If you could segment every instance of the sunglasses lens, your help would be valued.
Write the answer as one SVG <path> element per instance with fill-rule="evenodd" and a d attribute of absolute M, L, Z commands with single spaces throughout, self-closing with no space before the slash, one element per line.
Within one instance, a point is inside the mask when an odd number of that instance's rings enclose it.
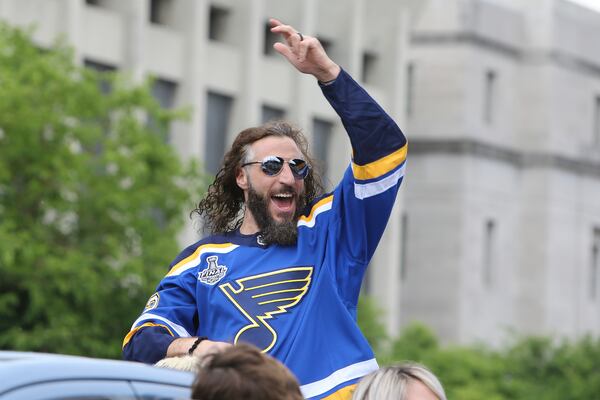
<path fill-rule="evenodd" d="M 308 164 L 306 161 L 299 159 L 294 159 L 289 162 L 289 164 L 291 169 L 294 175 L 295 175 L 299 178 L 305 179 L 310 169 Z"/>
<path fill-rule="evenodd" d="M 275 156 L 269 156 L 260 162 L 262 171 L 269 176 L 273 176 L 278 175 L 281 171 L 285 162 L 283 158 Z M 310 165 L 305 161 L 301 159 L 292 159 L 288 163 L 293 174 L 297 179 L 305 179 L 310 171 Z"/>
<path fill-rule="evenodd" d="M 283 164 L 283 160 L 279 158 L 273 157 L 274 158 L 269 158 L 265 160 L 262 162 L 261 167 L 263 171 L 266 175 L 273 176 L 277 174 L 281 171 Z"/>

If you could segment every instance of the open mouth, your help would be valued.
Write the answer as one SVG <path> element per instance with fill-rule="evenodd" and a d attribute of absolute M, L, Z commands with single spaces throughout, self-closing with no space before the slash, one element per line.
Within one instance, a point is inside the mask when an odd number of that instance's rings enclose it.
<path fill-rule="evenodd" d="M 288 213 L 294 211 L 295 200 L 295 196 L 291 193 L 279 193 L 271 196 L 272 203 L 274 204 L 276 208 L 279 212 Z"/>

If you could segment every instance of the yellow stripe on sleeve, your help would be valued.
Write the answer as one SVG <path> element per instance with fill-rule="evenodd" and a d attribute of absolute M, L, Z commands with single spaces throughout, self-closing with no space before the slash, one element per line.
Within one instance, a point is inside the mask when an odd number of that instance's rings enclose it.
<path fill-rule="evenodd" d="M 361 166 L 354 163 L 352 163 L 353 174 L 356 179 L 363 180 L 373 179 L 381 176 L 389 172 L 405 161 L 407 153 L 407 145 L 404 145 L 403 147 L 392 153 L 384 157 L 370 163 Z"/>
<path fill-rule="evenodd" d="M 346 386 L 322 399 L 323 400 L 350 400 L 356 387 L 356 384 L 351 384 L 353 385 Z"/>
<path fill-rule="evenodd" d="M 224 243 L 222 244 L 205 244 L 198 247 L 192 254 L 178 262 L 177 264 L 170 269 L 166 276 L 170 276 L 175 275 L 178 270 L 189 262 L 199 257 L 200 253 L 204 250 L 208 248 L 213 249 L 224 249 L 230 247 L 235 248 L 239 246 L 234 246 L 232 243 Z"/>
<path fill-rule="evenodd" d="M 310 222 L 314 217 L 314 214 L 316 210 L 320 208 L 322 206 L 333 201 L 333 194 L 322 199 L 315 204 L 312 208 L 308 216 L 302 216 L 298 219 L 306 222 Z"/>
<path fill-rule="evenodd" d="M 136 332 L 141 329 L 145 327 L 155 326 L 158 327 L 162 327 L 166 329 L 171 336 L 174 336 L 172 332 L 168 326 L 160 324 L 153 323 L 151 322 L 147 322 L 131 330 L 124 338 L 122 348 L 124 348 L 131 339 Z"/>

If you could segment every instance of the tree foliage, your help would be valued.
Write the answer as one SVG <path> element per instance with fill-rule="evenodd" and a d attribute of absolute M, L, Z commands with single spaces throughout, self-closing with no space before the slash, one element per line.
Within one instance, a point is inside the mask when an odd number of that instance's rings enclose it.
<path fill-rule="evenodd" d="M 135 85 L 117 74 L 99 74 L 76 65 L 68 48 L 60 45 L 48 52 L 33 45 L 28 34 L 0 24 L 0 349 L 21 349 L 112 357 L 119 357 L 121 340 L 179 248 L 175 239 L 183 219 L 183 206 L 191 208 L 191 194 L 198 196 L 200 180 L 194 165 L 183 165 L 166 141 L 165 125 L 177 115 L 162 110 L 150 94 L 149 84 Z M 154 129 L 148 129 L 147 119 L 154 121 Z M 108 84 L 110 91 L 102 90 Z"/>
<path fill-rule="evenodd" d="M 382 311 L 379 307 L 374 299 L 368 296 L 360 296 L 358 302 L 357 317 L 357 321 L 363 334 L 376 353 L 385 346 L 388 339 L 385 326 L 381 320 Z"/>
<path fill-rule="evenodd" d="M 520 400 L 538 399 L 551 400 L 578 400 L 600 398 L 600 338 L 585 337 L 573 342 L 568 341 L 556 342 L 548 338 L 534 337 L 514 338 L 512 343 L 500 349 L 493 350 L 480 346 L 456 346 L 442 347 L 429 329 L 420 323 L 406 327 L 401 336 L 394 341 L 388 363 L 392 364 L 407 360 L 417 361 L 429 367 L 442 381 L 448 398 L 466 400 L 486 399 L 499 400 L 503 399 Z"/>
<path fill-rule="evenodd" d="M 375 350 L 380 365 L 392 365 L 409 361 L 421 363 L 433 371 L 443 384 L 448 399 L 473 400 L 529 400 L 533 399 L 556 400 L 600 399 L 600 337 L 586 336 L 574 341 L 556 340 L 546 337 L 514 337 L 503 347 L 494 349 L 481 345 L 459 346 L 442 346 L 432 330 L 420 323 L 409 324 L 388 346 L 389 339 L 381 322 L 382 312 L 373 299 L 366 297 L 359 300 L 358 322 L 365 335 Z"/>

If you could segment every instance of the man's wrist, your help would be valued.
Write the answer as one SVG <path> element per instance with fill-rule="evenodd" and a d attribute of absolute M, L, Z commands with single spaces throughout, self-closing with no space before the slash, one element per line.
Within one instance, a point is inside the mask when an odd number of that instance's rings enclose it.
<path fill-rule="evenodd" d="M 208 339 L 207 337 L 203 336 L 197 338 L 189 349 L 188 352 L 189 355 L 193 355 L 194 352 L 198 346 L 201 342 Z"/>
<path fill-rule="evenodd" d="M 331 83 L 336 80 L 340 73 L 341 69 L 338 65 L 332 62 L 332 64 L 317 75 L 315 75 L 319 83 L 327 85 Z"/>
<path fill-rule="evenodd" d="M 190 349 L 198 338 L 192 337 L 187 337 L 183 338 L 176 338 L 168 347 L 166 357 L 172 357 L 188 355 Z"/>

